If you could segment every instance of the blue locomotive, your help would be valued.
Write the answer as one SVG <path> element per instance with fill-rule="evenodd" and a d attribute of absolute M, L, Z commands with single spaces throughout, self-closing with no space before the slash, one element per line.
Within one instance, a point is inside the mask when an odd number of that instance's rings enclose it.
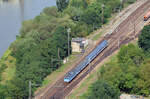
<path fill-rule="evenodd" d="M 85 67 L 97 57 L 97 55 L 101 53 L 108 45 L 108 41 L 107 40 L 103 40 L 105 41 L 101 41 L 103 42 L 99 44 L 90 54 L 86 56 L 84 60 L 79 63 L 76 68 L 73 69 L 65 75 L 64 79 L 65 80 L 63 81 L 68 83 L 72 81 Z"/>

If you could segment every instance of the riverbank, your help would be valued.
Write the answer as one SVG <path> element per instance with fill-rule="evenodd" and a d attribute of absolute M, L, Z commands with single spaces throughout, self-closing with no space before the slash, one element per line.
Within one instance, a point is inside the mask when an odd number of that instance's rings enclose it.
<path fill-rule="evenodd" d="M 19 32 L 23 21 L 26 20 L 32 19 L 36 16 L 40 14 L 45 7 L 54 6 L 56 6 L 56 1 L 54 0 L 22 0 L 0 0 L 2 3 L 0 5 L 0 13 L 1 11 L 0 18 L 0 34 L 1 32 L 0 41 L 0 59 L 3 56 L 4 52 L 8 49 L 12 42 L 14 42 L 16 39 L 16 35 L 19 35 Z"/>

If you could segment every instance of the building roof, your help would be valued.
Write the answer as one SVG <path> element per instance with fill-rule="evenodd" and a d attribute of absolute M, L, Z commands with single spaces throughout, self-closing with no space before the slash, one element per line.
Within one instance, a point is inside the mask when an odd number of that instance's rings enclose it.
<path fill-rule="evenodd" d="M 72 38 L 72 42 L 81 42 L 86 39 L 84 38 L 76 37 L 78 38 Z"/>

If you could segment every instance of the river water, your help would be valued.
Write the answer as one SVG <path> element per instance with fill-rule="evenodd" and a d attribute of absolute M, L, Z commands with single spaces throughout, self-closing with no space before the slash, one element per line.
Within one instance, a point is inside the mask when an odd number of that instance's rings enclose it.
<path fill-rule="evenodd" d="M 16 39 L 16 35 L 18 34 L 21 27 L 21 25 L 22 21 L 34 18 L 35 16 L 40 14 L 40 13 L 43 9 L 43 8 L 51 6 L 55 6 L 56 4 L 56 0 L 0 0 L 0 58 L 7 49 L 12 42 Z"/>

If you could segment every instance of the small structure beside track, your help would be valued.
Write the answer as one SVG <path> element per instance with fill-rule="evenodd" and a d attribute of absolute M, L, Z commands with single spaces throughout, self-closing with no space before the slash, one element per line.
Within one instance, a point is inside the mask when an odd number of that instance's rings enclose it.
<path fill-rule="evenodd" d="M 72 50 L 72 52 L 80 52 L 84 51 L 84 49 L 88 44 L 88 40 L 86 38 L 82 38 L 78 37 L 76 38 L 72 38 L 71 44 Z"/>

